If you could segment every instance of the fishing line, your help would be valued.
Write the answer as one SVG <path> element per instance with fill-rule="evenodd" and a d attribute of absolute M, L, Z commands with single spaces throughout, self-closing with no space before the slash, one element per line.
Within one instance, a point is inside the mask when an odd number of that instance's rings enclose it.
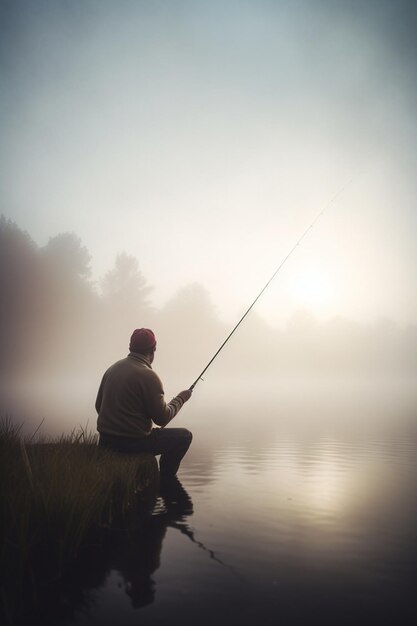
<path fill-rule="evenodd" d="M 232 572 L 239 580 L 244 581 L 243 576 L 237 571 L 235 567 L 225 562 L 218 557 L 216 552 L 209 548 L 202 542 L 196 539 L 194 532 L 186 523 L 182 522 L 170 522 L 169 526 L 178 530 L 183 534 L 189 538 L 197 547 L 201 549 L 209 555 L 209 558 L 213 560 L 224 567 Z"/>
<path fill-rule="evenodd" d="M 336 193 L 324 207 L 316 216 L 281 262 L 252 303 L 229 334 L 211 359 L 194 382 L 189 388 L 191 392 L 200 380 L 203 380 L 202 377 L 226 344 L 262 295 L 290 257 L 306 236 L 325 212 L 345 190 L 349 186 L 352 181 L 352 177 Z"/>

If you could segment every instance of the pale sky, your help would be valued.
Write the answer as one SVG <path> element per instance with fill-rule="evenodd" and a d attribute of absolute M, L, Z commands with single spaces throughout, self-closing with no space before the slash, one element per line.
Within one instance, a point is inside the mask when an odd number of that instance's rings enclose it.
<path fill-rule="evenodd" d="M 75 232 L 92 255 L 93 276 L 98 279 L 112 266 L 118 251 L 135 255 L 148 282 L 154 286 L 153 303 L 160 307 L 179 287 L 198 281 L 208 289 L 220 315 L 231 322 L 243 312 L 318 212 L 351 180 L 330 206 L 257 305 L 257 310 L 273 325 L 280 325 L 296 310 L 304 307 L 323 320 L 336 314 L 365 322 L 386 316 L 402 323 L 417 323 L 417 302 L 415 284 L 417 216 L 416 207 L 416 12 L 416 2 L 399 0 L 201 1 L 67 0 L 0 0 L 1 139 L 0 152 L 0 212 L 17 223 L 41 246 L 59 232 Z"/>

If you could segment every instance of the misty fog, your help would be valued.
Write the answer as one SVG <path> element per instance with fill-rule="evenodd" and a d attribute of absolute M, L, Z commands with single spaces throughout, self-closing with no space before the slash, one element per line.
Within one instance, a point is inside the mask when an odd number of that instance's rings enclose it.
<path fill-rule="evenodd" d="M 193 397 L 177 418 L 179 424 L 245 423 L 245 432 L 255 432 L 259 421 L 282 419 L 316 422 L 328 413 L 347 423 L 390 412 L 388 406 L 415 414 L 415 381 L 417 370 L 416 213 L 416 3 L 409 0 L 321 0 L 236 2 L 184 0 L 145 3 L 132 0 L 6 0 L 0 3 L 0 70 L 2 79 L 0 169 L 1 412 L 33 429 L 44 417 L 44 432 L 68 430 L 80 424 L 95 428 L 94 399 L 102 374 L 110 364 L 126 355 L 132 329 L 145 326 L 154 329 L 158 342 L 154 367 L 164 382 L 167 399 L 193 383 L 274 270 L 322 208 L 326 212 L 196 386 Z"/>
<path fill-rule="evenodd" d="M 16 224 L 2 216 L 0 222 L 1 360 L 1 412 L 31 431 L 44 417 L 43 432 L 68 431 L 80 425 L 95 429 L 94 399 L 101 376 L 110 364 L 128 353 L 129 338 L 135 327 L 151 327 L 157 335 L 157 349 L 154 367 L 164 382 L 167 399 L 193 383 L 231 330 L 220 317 L 205 286 L 194 282 L 181 288 L 159 309 L 152 304 L 152 288 L 140 268 L 139 260 L 125 253 L 116 256 L 113 268 L 98 281 L 91 280 L 91 255 L 75 233 L 62 233 L 51 237 L 45 246 L 40 247 Z M 266 323 L 254 307 L 197 385 L 192 400 L 177 419 L 179 424 L 194 414 L 209 414 L 203 429 L 209 430 L 226 423 L 245 425 L 247 433 L 259 430 L 259 423 L 278 418 L 296 419 L 300 414 L 313 421 L 338 407 L 338 419 L 353 420 L 354 414 L 365 410 L 365 405 L 353 407 L 373 389 L 366 411 L 368 416 L 383 409 L 385 395 L 393 388 L 397 409 L 410 410 L 415 399 L 412 385 L 417 373 L 417 326 L 401 326 L 388 319 L 380 319 L 371 324 L 360 324 L 341 317 L 319 321 L 305 309 L 289 317 L 285 328 L 275 328 Z"/>
<path fill-rule="evenodd" d="M 171 494 L 150 484 L 157 502 L 149 517 L 141 484 L 128 494 L 122 518 L 110 513 L 118 492 L 107 481 L 107 454 L 94 468 L 95 484 L 112 499 L 107 516 L 94 494 L 90 502 L 101 510 L 89 530 L 83 472 L 68 491 L 59 468 L 74 468 L 62 446 L 10 446 L 4 491 L 27 513 L 10 513 L 18 534 L 7 536 L 4 553 L 11 555 L 7 583 L 17 570 L 31 619 L 45 606 L 47 616 L 38 623 L 168 623 L 174 613 L 185 624 L 215 623 L 221 614 L 229 624 L 309 623 L 313 614 L 321 624 L 414 624 L 416 567 L 417 315 L 417 210 L 417 2 L 413 0 L 159 0 L 0 0 L 0 418 L 4 428 L 19 426 L 22 442 L 73 441 L 97 441 L 95 399 L 103 374 L 115 361 L 127 357 L 132 330 L 146 326 L 155 332 L 157 343 L 153 368 L 161 378 L 167 401 L 195 383 L 193 394 L 169 426 L 189 428 L 194 440 L 181 464 L 178 487 Z M 71 545 L 87 531 L 75 563 L 37 585 L 35 567 L 23 579 L 24 553 L 34 554 L 45 574 L 50 555 L 66 553 L 64 535 Z M 259 293 L 259 299 L 206 371 L 207 365 Z M 6 584 L 0 603 L 11 620 L 20 600 L 8 601 Z M 30 542 L 39 535 L 32 523 L 39 512 L 46 548 Z M 56 471 L 48 471 L 48 449 L 56 450 Z M 123 478 L 109 457 L 115 487 Z M 32 450 L 38 458 L 39 475 L 31 467 Z M 20 466 L 22 493 L 14 484 Z M 59 503 L 72 503 L 69 517 Z"/>
<path fill-rule="evenodd" d="M 416 217 L 416 6 L 409 0 L 322 0 L 233 2 L 191 0 L 144 2 L 107 0 L 17 0 L 0 2 L 0 68 L 2 80 L 0 167 L 0 212 L 28 231 L 36 243 L 45 248 L 50 235 L 75 231 L 92 255 L 92 277 L 97 281 L 113 267 L 119 251 L 138 258 L 143 274 L 153 288 L 151 302 L 160 310 L 181 286 L 199 282 L 207 289 L 221 317 L 232 323 L 316 214 L 340 189 L 345 189 L 294 256 L 277 284 L 259 303 L 257 310 L 268 323 L 284 325 L 298 307 L 306 306 L 322 322 L 338 314 L 365 324 L 383 314 L 403 325 L 417 322 L 417 302 L 414 282 Z M 310 270 L 329 286 L 318 294 L 301 289 Z M 114 289 L 116 266 L 103 295 Z"/>

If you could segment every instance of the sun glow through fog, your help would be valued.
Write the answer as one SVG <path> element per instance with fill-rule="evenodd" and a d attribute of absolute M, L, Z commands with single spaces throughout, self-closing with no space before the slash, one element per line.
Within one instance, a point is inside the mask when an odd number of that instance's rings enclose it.
<path fill-rule="evenodd" d="M 307 308 L 314 313 L 318 313 L 322 310 L 332 305 L 336 299 L 336 287 L 328 272 L 317 268 L 308 268 L 295 275 L 291 287 L 293 297 L 299 305 Z"/>

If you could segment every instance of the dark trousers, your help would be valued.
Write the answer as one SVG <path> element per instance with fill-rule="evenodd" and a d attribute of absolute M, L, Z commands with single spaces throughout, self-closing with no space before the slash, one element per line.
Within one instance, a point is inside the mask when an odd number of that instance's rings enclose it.
<path fill-rule="evenodd" d="M 172 476 L 177 473 L 180 463 L 187 451 L 192 441 L 192 433 L 184 428 L 168 428 L 164 429 L 153 429 L 151 433 L 148 437 L 141 439 L 114 436 L 112 435 L 100 434 L 99 445 L 119 452 L 130 453 L 150 453 L 156 455 L 161 455 L 160 460 L 160 468 L 161 476 Z"/>

